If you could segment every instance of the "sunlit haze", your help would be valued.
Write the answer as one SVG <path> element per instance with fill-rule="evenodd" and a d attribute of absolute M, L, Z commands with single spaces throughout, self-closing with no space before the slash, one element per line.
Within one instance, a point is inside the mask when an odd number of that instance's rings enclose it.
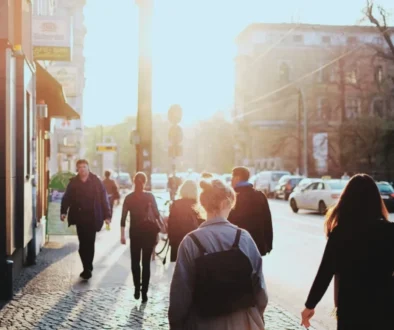
<path fill-rule="evenodd" d="M 185 111 L 185 122 L 206 117 L 218 110 L 230 110 L 233 104 L 234 76 L 235 38 L 247 25 L 257 22 L 279 23 L 288 22 L 298 22 L 316 24 L 345 25 L 359 24 L 362 9 L 365 4 L 365 0 L 301 1 L 225 0 L 155 0 L 153 42 L 153 113 L 164 113 L 172 103 L 180 103 Z M 88 0 L 85 9 L 87 32 L 85 51 L 86 57 L 86 81 L 84 119 L 85 125 L 110 124 L 121 122 L 126 116 L 136 113 L 137 105 L 138 7 L 133 0 L 116 0 L 116 6 L 114 1 L 98 0 Z M 389 10 L 394 6 L 390 0 L 379 1 Z"/>

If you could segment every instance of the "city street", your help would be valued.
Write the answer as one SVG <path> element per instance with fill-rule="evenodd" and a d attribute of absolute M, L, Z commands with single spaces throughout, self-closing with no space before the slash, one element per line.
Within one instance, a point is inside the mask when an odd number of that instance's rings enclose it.
<path fill-rule="evenodd" d="M 15 299 L 0 310 L 0 329 L 117 329 L 121 328 L 138 329 L 167 329 L 168 290 L 174 264 L 168 263 L 164 267 L 160 259 L 152 262 L 152 278 L 148 304 L 144 306 L 134 300 L 128 247 L 119 244 L 119 222 L 121 207 L 116 207 L 111 231 L 101 231 L 97 238 L 94 276 L 88 283 L 80 281 L 78 277 L 81 270 L 76 237 L 51 237 L 50 241 L 38 257 L 37 265 L 24 270 L 15 287 L 16 292 Z M 323 232 L 323 217 L 315 214 L 304 212 L 293 214 L 285 201 L 270 201 L 274 225 L 274 248 L 271 254 L 264 258 L 264 269 L 270 298 L 270 302 L 265 316 L 268 330 L 303 329 L 299 324 L 299 315 L 318 267 L 325 243 Z M 333 306 L 331 287 L 317 309 L 314 321 L 315 329 L 335 330 L 335 322 L 330 316 Z M 167 193 L 157 193 L 159 208 L 162 208 L 167 198 Z"/>

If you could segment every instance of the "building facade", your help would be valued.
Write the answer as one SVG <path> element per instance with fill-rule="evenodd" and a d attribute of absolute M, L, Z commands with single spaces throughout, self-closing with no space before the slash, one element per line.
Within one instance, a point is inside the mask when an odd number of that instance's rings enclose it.
<path fill-rule="evenodd" d="M 2 135 L 0 139 L 0 268 L 0 299 L 7 297 L 12 287 L 8 286 L 12 283 L 13 273 L 18 273 L 29 258 L 34 259 L 34 236 L 32 195 L 34 174 L 33 169 L 33 148 L 35 105 L 35 70 L 31 42 L 31 2 L 26 0 L 2 1 L 0 3 L 0 131 Z"/>
<path fill-rule="evenodd" d="M 37 15 L 60 17 L 68 18 L 70 22 L 72 38 L 71 57 L 71 61 L 58 61 L 52 62 L 46 67 L 52 76 L 62 84 L 67 101 L 79 114 L 79 119 L 65 118 L 57 118 L 52 124 L 52 130 L 50 134 L 50 146 L 51 156 L 49 162 L 49 166 L 50 176 L 62 171 L 75 171 L 75 161 L 83 156 L 83 95 L 85 84 L 85 78 L 84 74 L 85 70 L 84 43 L 87 30 L 84 23 L 84 15 L 83 11 L 87 0 L 39 0 L 35 5 L 35 11 Z"/>
<path fill-rule="evenodd" d="M 284 169 L 311 175 L 339 175 L 345 171 L 359 171 L 366 159 L 362 159 L 358 164 L 347 157 L 352 151 L 348 150 L 350 138 L 343 132 L 345 126 L 347 130 L 358 130 L 359 123 L 367 117 L 387 122 L 394 120 L 394 95 L 393 91 L 394 63 L 384 59 L 378 53 L 387 51 L 384 39 L 374 27 L 347 26 L 327 26 L 296 24 L 253 24 L 245 29 L 237 38 L 238 53 L 235 61 L 236 73 L 234 116 L 236 127 L 236 163 L 248 166 L 257 171 L 267 169 Z M 370 167 L 377 167 L 377 158 Z"/>
<path fill-rule="evenodd" d="M 63 86 L 46 70 L 46 64 L 40 61 L 48 56 L 64 56 L 70 52 L 70 47 L 58 47 L 52 42 L 65 33 L 59 29 L 63 25 L 58 21 L 44 21 L 32 13 L 37 13 L 30 0 L 18 0 L 12 1 L 0 0 L 0 131 L 2 135 L 0 145 L 0 224 L 0 300 L 6 300 L 12 297 L 13 282 L 25 264 L 35 264 L 35 258 L 45 240 L 45 226 L 42 222 L 47 212 L 49 174 L 50 142 L 51 123 L 57 118 L 76 119 L 81 117 L 67 101 L 63 91 Z M 45 1 L 36 1 L 35 6 L 39 5 L 39 11 L 49 15 L 54 8 L 44 5 Z M 55 5 L 55 1 L 50 1 L 46 4 Z M 39 235 L 40 230 L 42 234 L 42 240 Z"/>

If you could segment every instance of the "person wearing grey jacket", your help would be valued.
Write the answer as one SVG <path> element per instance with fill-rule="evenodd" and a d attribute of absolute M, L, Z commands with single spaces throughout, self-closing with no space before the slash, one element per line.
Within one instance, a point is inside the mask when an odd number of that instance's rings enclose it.
<path fill-rule="evenodd" d="M 242 230 L 239 245 L 240 250 L 249 258 L 253 269 L 252 278 L 254 284 L 255 306 L 239 310 L 229 314 L 213 318 L 203 318 L 198 315 L 193 299 L 195 278 L 196 276 L 195 259 L 201 255 L 190 234 L 185 237 L 178 250 L 178 258 L 175 266 L 170 293 L 170 303 L 168 315 L 171 330 L 197 330 L 201 329 L 208 330 L 265 330 L 263 315 L 268 302 L 267 292 L 263 272 L 263 262 L 258 249 L 255 243 L 247 231 Z M 193 233 L 209 253 L 219 252 L 231 249 L 238 227 L 231 224 L 227 219 L 235 200 L 235 192 L 231 187 L 219 180 L 201 181 L 202 192 L 200 196 L 200 201 L 207 214 L 207 221 L 202 224 Z"/>

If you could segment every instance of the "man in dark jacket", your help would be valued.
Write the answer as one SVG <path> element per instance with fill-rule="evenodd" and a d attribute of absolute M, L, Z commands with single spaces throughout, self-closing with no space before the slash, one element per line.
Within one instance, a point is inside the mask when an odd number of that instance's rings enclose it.
<path fill-rule="evenodd" d="M 68 222 L 69 226 L 76 225 L 80 245 L 79 252 L 83 266 L 83 271 L 80 275 L 83 279 L 87 280 L 91 278 L 93 269 L 93 264 L 95 245 L 96 233 L 101 230 L 105 220 L 106 223 L 110 223 L 111 214 L 109 202 L 107 194 L 103 184 L 99 178 L 89 171 L 89 166 L 87 160 L 78 160 L 77 165 L 78 176 L 70 180 L 62 200 L 61 207 L 61 221 L 64 221 L 68 216 Z"/>
<path fill-rule="evenodd" d="M 235 207 L 231 212 L 228 220 L 232 223 L 248 231 L 254 240 L 262 256 L 264 256 L 272 250 L 273 238 L 273 229 L 270 208 L 266 196 L 261 192 L 254 189 L 252 184 L 248 182 L 250 175 L 249 170 L 245 167 L 235 167 L 232 172 L 232 184 L 237 194 L 236 203 Z"/>
<path fill-rule="evenodd" d="M 109 199 L 111 212 L 112 216 L 113 214 L 113 208 L 115 201 L 119 204 L 120 196 L 118 188 L 118 187 L 114 180 L 110 179 L 111 173 L 110 171 L 105 171 L 105 178 L 103 181 L 104 186 L 106 190 Z"/>

